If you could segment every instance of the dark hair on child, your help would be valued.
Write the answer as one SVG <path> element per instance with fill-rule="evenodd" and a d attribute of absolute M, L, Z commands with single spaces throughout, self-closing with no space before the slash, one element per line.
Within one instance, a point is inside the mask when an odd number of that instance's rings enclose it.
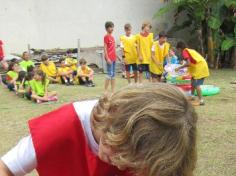
<path fill-rule="evenodd" d="M 112 28 L 114 27 L 114 23 L 111 21 L 107 21 L 105 24 L 105 29 Z"/>
<path fill-rule="evenodd" d="M 21 84 L 24 80 L 25 82 L 26 76 L 26 72 L 24 71 L 20 71 L 18 74 L 17 82 L 18 80 Z"/>
<path fill-rule="evenodd" d="M 61 62 L 65 61 L 65 58 L 60 58 L 59 61 L 59 63 L 63 63 Z"/>
<path fill-rule="evenodd" d="M 18 59 L 14 58 L 9 61 L 11 62 L 18 63 Z"/>
<path fill-rule="evenodd" d="M 166 37 L 167 37 L 167 34 L 163 31 L 162 30 L 159 34 L 159 38 Z"/>
<path fill-rule="evenodd" d="M 47 61 L 48 60 L 48 56 L 46 55 L 42 55 L 41 57 L 41 61 Z"/>
<path fill-rule="evenodd" d="M 13 68 L 16 64 L 16 62 L 13 62 L 11 61 L 8 66 L 8 71 L 13 71 Z"/>
<path fill-rule="evenodd" d="M 81 58 L 79 61 L 80 66 L 81 65 L 83 65 L 87 64 L 87 61 L 83 58 Z"/>
<path fill-rule="evenodd" d="M 27 72 L 33 72 L 34 71 L 34 67 L 32 65 L 27 67 Z"/>
<path fill-rule="evenodd" d="M 126 23 L 124 26 L 124 29 L 127 30 L 131 29 L 132 27 L 130 23 Z"/>
<path fill-rule="evenodd" d="M 46 83 L 46 74 L 41 70 L 37 70 L 35 73 L 35 75 L 40 75 L 38 76 L 42 77 L 42 84 L 45 85 Z"/>
<path fill-rule="evenodd" d="M 184 49 L 188 46 L 184 43 L 186 42 L 180 41 L 179 41 L 176 46 L 177 49 Z"/>

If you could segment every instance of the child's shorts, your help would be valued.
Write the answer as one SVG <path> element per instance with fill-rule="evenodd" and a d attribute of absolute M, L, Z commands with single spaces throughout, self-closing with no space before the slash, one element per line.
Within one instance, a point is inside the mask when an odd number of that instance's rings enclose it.
<path fill-rule="evenodd" d="M 107 79 L 114 79 L 115 77 L 116 66 L 116 62 L 113 62 L 110 64 L 107 63 Z"/>
<path fill-rule="evenodd" d="M 156 79 L 160 79 L 162 76 L 162 74 L 156 74 L 151 72 L 151 77 Z"/>
<path fill-rule="evenodd" d="M 192 78 L 192 85 L 195 87 L 200 86 L 204 84 L 204 78 L 200 79 L 196 79 Z"/>
<path fill-rule="evenodd" d="M 140 73 L 145 72 L 149 72 L 149 64 L 139 64 L 138 66 L 138 70 Z"/>
<path fill-rule="evenodd" d="M 130 72 L 132 71 L 137 72 L 138 69 L 137 64 L 129 64 L 125 65 L 125 71 Z"/>

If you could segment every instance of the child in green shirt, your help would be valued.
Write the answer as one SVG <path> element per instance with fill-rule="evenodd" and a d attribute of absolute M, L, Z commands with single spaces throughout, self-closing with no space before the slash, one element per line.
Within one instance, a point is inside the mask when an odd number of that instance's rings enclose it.
<path fill-rule="evenodd" d="M 40 70 L 37 70 L 34 75 L 34 77 L 29 83 L 31 90 L 31 99 L 36 101 L 38 103 L 46 102 L 51 101 L 57 101 L 57 92 L 54 91 L 50 92 L 48 90 L 49 81 L 50 80 L 46 79 L 46 76 L 44 72 Z"/>
<path fill-rule="evenodd" d="M 8 71 L 6 75 L 6 82 L 7 88 L 11 91 L 15 91 L 17 89 L 16 86 L 16 80 L 18 79 L 18 75 L 19 69 L 17 63 L 13 62 L 11 62 L 8 67 Z"/>
<path fill-rule="evenodd" d="M 30 56 L 28 52 L 24 51 L 26 52 L 23 52 L 22 57 L 23 60 L 19 63 L 20 66 L 23 71 L 27 71 L 27 68 L 31 66 L 35 67 L 34 63 L 31 59 L 30 61 Z"/>

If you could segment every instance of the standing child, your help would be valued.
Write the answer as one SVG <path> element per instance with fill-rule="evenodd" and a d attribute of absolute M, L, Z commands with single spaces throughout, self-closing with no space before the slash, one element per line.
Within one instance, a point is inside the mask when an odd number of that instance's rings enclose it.
<path fill-rule="evenodd" d="M 176 47 L 181 53 L 183 58 L 186 62 L 186 63 L 178 68 L 176 68 L 176 72 L 177 71 L 183 68 L 188 67 L 189 73 L 191 74 L 192 78 L 192 98 L 194 98 L 194 96 L 195 90 L 196 90 L 198 98 L 198 101 L 196 105 L 203 105 L 205 104 L 203 99 L 202 96 L 201 87 L 199 86 L 203 85 L 204 81 L 205 78 L 209 77 L 209 72 L 208 65 L 206 61 L 203 56 L 202 56 L 196 51 L 192 49 L 187 48 L 186 44 L 183 42 L 178 42 Z"/>
<path fill-rule="evenodd" d="M 49 61 L 49 58 L 45 55 L 44 54 L 41 58 L 42 63 L 40 65 L 40 70 L 42 70 L 46 75 L 49 80 L 54 83 L 55 82 L 59 82 L 57 78 L 57 69 L 55 64 L 53 63 L 55 62 Z"/>
<path fill-rule="evenodd" d="M 8 67 L 8 71 L 6 75 L 6 80 L 3 82 L 5 82 L 7 86 L 10 91 L 16 91 L 17 89 L 17 87 L 16 82 L 18 78 L 19 68 L 18 64 L 14 62 L 11 62 Z"/>
<path fill-rule="evenodd" d="M 30 61 L 30 56 L 28 52 L 24 51 L 26 52 L 23 52 L 22 57 L 23 60 L 19 63 L 20 66 L 23 71 L 27 72 L 27 67 L 31 67 L 29 66 L 35 67 L 34 63 L 31 59 Z"/>
<path fill-rule="evenodd" d="M 197 114 L 182 92 L 176 87 L 166 84 L 149 84 L 142 86 L 129 86 L 115 93 L 111 96 L 104 96 L 97 100 L 90 100 L 71 103 L 51 112 L 47 113 L 29 121 L 30 135 L 24 138 L 11 150 L 0 159 L 0 176 L 9 176 L 16 175 L 23 176 L 31 172 L 36 168 L 39 176 L 149 176 L 192 176 L 196 165 L 196 157 Z"/>
<path fill-rule="evenodd" d="M 141 33 L 137 35 L 137 44 L 138 62 L 139 79 L 139 83 L 142 83 L 143 73 L 144 72 L 146 72 L 147 77 L 150 79 L 150 74 L 149 76 L 150 71 L 149 64 L 150 66 L 151 56 L 151 50 L 153 43 L 153 33 L 150 33 L 150 31 L 152 27 L 150 23 L 148 22 L 144 22 L 142 25 L 142 29 Z"/>
<path fill-rule="evenodd" d="M 94 87 L 96 85 L 93 82 L 93 78 L 94 72 L 91 68 L 87 66 L 87 62 L 86 60 L 82 58 L 81 60 L 80 58 L 79 64 L 80 62 L 80 66 L 78 68 L 77 72 L 77 76 L 79 80 L 79 82 L 82 86 L 83 85 L 90 87 Z"/>
<path fill-rule="evenodd" d="M 62 58 L 59 60 L 60 66 L 58 69 L 58 76 L 60 76 L 63 84 L 64 82 L 67 86 L 72 85 L 73 85 L 73 70 L 69 67 L 66 65 L 65 60 L 66 59 Z"/>
<path fill-rule="evenodd" d="M 57 93 L 54 91 L 50 92 L 48 91 L 49 81 L 46 77 L 46 75 L 43 71 L 39 70 L 37 70 L 34 75 L 34 77 L 29 83 L 29 84 L 31 88 L 31 99 L 35 100 L 38 103 L 46 102 L 51 101 L 57 101 L 57 96 L 56 98 Z"/>
<path fill-rule="evenodd" d="M 114 28 L 114 23 L 110 21 L 109 21 L 105 23 L 105 28 L 107 33 L 104 37 L 104 51 L 105 59 L 107 63 L 107 77 L 105 81 L 105 92 L 109 91 L 108 90 L 109 85 L 111 85 L 111 90 L 113 94 L 115 90 L 115 77 L 116 59 L 116 45 L 114 37 L 112 35 Z"/>
<path fill-rule="evenodd" d="M 162 75 L 164 71 L 164 63 L 167 57 L 169 52 L 170 44 L 166 42 L 166 40 L 167 38 L 165 33 L 163 32 L 162 31 L 159 35 L 159 37 L 158 41 L 154 42 L 152 48 L 152 57 L 150 65 L 150 70 L 153 83 L 154 82 L 160 82 L 161 80 Z"/>
<path fill-rule="evenodd" d="M 125 24 L 124 28 L 125 32 L 125 35 L 121 36 L 120 39 L 120 45 L 122 49 L 122 53 L 125 65 L 126 77 L 128 81 L 128 83 L 131 83 L 130 77 L 131 71 L 132 69 L 134 76 L 134 80 L 136 84 L 137 82 L 137 43 L 136 36 L 132 35 L 132 28 L 130 24 L 128 23 L 129 24 Z"/>

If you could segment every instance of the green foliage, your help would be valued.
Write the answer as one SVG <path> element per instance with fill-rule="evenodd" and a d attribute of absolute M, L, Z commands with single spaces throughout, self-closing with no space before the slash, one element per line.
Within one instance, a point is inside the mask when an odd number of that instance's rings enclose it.
<path fill-rule="evenodd" d="M 236 46 L 236 39 L 232 38 L 227 38 L 222 42 L 221 46 L 221 49 L 224 51 L 226 51 L 233 47 L 234 46 Z"/>
<path fill-rule="evenodd" d="M 222 23 L 219 19 L 212 16 L 211 16 L 208 21 L 208 26 L 213 29 L 215 30 L 219 29 Z"/>

